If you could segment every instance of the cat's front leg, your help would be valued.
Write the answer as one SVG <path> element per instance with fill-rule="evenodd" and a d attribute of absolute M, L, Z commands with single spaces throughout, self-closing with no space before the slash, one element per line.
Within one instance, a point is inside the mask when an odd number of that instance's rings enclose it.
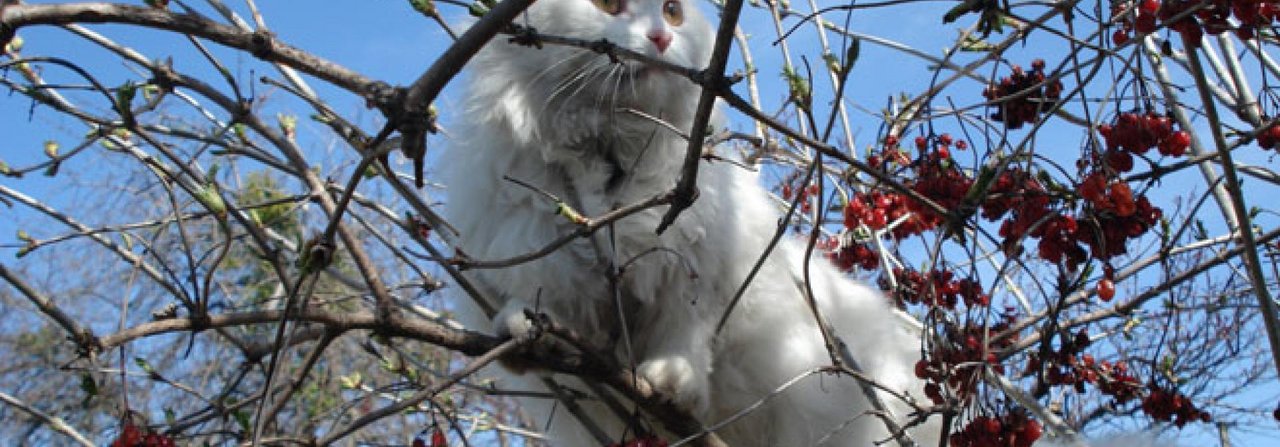
<path fill-rule="evenodd" d="M 654 339 L 637 368 L 637 373 L 655 389 L 671 397 L 677 405 L 702 417 L 708 413 L 710 402 L 710 380 L 712 356 L 709 333 L 698 325 L 691 325 L 687 322 L 674 322 L 661 319 L 651 333 Z"/>

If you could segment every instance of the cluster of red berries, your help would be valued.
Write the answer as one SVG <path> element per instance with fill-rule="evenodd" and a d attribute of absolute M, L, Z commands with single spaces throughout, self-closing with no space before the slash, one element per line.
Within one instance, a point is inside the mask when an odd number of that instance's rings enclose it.
<path fill-rule="evenodd" d="M 974 418 L 960 430 L 951 434 L 949 438 L 949 446 L 954 447 L 984 447 L 991 446 L 1014 447 L 1029 447 L 1042 436 L 1042 427 L 1039 422 L 1027 416 L 1024 411 L 1012 411 L 1004 415 L 988 416 L 979 416 Z"/>
<path fill-rule="evenodd" d="M 911 189 L 947 210 L 955 210 L 961 207 L 967 193 L 973 184 L 973 180 L 956 167 L 951 160 L 951 147 L 961 151 L 967 149 L 967 143 L 963 140 L 955 140 L 948 134 L 944 133 L 932 139 L 935 144 L 930 145 L 928 140 L 917 136 L 916 145 L 922 154 L 914 165 L 915 177 L 908 185 Z M 913 218 L 894 230 L 895 236 L 900 239 L 912 234 L 918 234 L 944 224 L 945 216 L 935 212 L 918 201 L 908 200 L 907 207 Z"/>
<path fill-rule="evenodd" d="M 898 146 L 898 137 L 892 136 L 886 137 L 884 154 L 896 163 L 913 168 L 915 177 L 903 183 L 908 187 L 946 209 L 953 209 L 959 206 L 972 183 L 950 160 L 952 148 L 965 151 L 969 145 L 962 140 L 956 141 L 947 133 L 932 138 L 934 145 L 930 145 L 930 139 L 922 136 L 915 138 L 915 144 L 921 156 L 912 162 Z M 877 191 L 870 193 L 858 193 L 851 198 L 844 211 L 844 222 L 846 227 L 852 229 L 864 224 L 871 229 L 877 230 L 907 215 L 891 232 L 892 237 L 899 240 L 937 228 L 944 220 L 944 216 L 902 194 Z M 873 155 L 868 163 L 878 168 L 882 165 L 881 157 Z"/>
<path fill-rule="evenodd" d="M 430 434 L 430 442 L 424 439 L 420 436 L 415 437 L 412 442 L 412 447 L 447 447 L 448 445 L 447 439 L 443 431 L 439 428 L 434 428 Z"/>
<path fill-rule="evenodd" d="M 1063 84 L 1058 80 L 1047 81 L 1044 71 L 1045 63 L 1042 59 L 1036 59 L 1031 64 L 1032 70 L 1027 72 L 1017 65 L 1013 65 L 1011 75 L 1002 78 L 998 84 L 990 85 L 983 91 L 983 97 L 989 101 L 998 102 L 998 109 L 991 115 L 991 119 L 1004 123 L 1008 129 L 1019 129 L 1023 124 L 1035 122 L 1039 115 L 1048 111 L 1057 103 L 1063 90 Z"/>
<path fill-rule="evenodd" d="M 1169 117 L 1149 112 L 1142 116 L 1131 111 L 1119 115 L 1113 124 L 1101 124 L 1098 129 L 1106 142 L 1107 151 L 1103 156 L 1109 167 L 1117 172 L 1129 172 L 1133 167 L 1132 154 L 1144 154 L 1154 147 L 1160 154 L 1173 157 L 1179 157 L 1185 154 L 1191 143 L 1190 134 L 1182 130 L 1175 130 L 1173 121 Z"/>
<path fill-rule="evenodd" d="M 804 185 L 799 185 L 798 177 L 800 173 L 797 171 L 781 185 L 781 194 L 784 200 L 792 201 L 796 194 L 800 195 L 796 199 L 799 203 L 800 211 L 807 214 L 811 212 L 812 208 L 811 197 L 818 193 L 818 188 L 816 184 Z"/>
<path fill-rule="evenodd" d="M 879 265 L 880 259 L 876 250 L 867 243 L 856 243 L 841 244 L 838 237 L 824 239 L 818 247 L 826 251 L 826 257 L 842 271 L 850 271 L 856 266 L 868 271 L 876 269 Z"/>
<path fill-rule="evenodd" d="M 1050 349 L 1048 353 L 1049 358 L 1042 360 L 1039 353 L 1033 353 L 1028 356 L 1027 374 L 1044 373 L 1040 376 L 1046 386 L 1073 386 L 1077 392 L 1084 393 L 1085 383 L 1094 383 L 1099 379 L 1092 356 L 1087 354 L 1082 354 L 1083 350 L 1091 344 L 1087 330 L 1083 329 L 1073 335 L 1063 334 L 1058 349 Z"/>
<path fill-rule="evenodd" d="M 1083 393 L 1085 384 L 1095 384 L 1101 393 L 1112 397 L 1117 405 L 1122 404 L 1138 398 L 1143 385 L 1129 370 L 1126 364 L 1122 362 L 1096 361 L 1092 355 L 1085 353 L 1070 353 L 1063 355 L 1062 350 L 1052 354 L 1056 358 L 1054 365 L 1062 365 L 1049 368 L 1044 376 L 1044 383 L 1051 386 L 1062 385 L 1073 386 L 1077 392 Z M 1038 355 L 1033 353 L 1029 357 L 1027 374 L 1033 374 L 1041 368 L 1041 364 L 1038 360 Z M 1080 340 L 1082 336 L 1077 333 L 1075 345 L 1087 345 L 1087 336 Z"/>
<path fill-rule="evenodd" d="M 1117 404 L 1123 404 L 1138 397 L 1141 386 L 1140 382 L 1128 369 L 1126 364 L 1122 362 L 1111 363 L 1105 360 L 1095 363 L 1092 356 L 1084 355 L 1084 363 L 1088 370 L 1094 374 L 1089 377 L 1097 378 L 1098 390 L 1106 395 L 1112 396 Z"/>
<path fill-rule="evenodd" d="M 1072 271 L 1087 260 L 1086 251 L 1077 243 L 1080 233 L 1076 218 L 1056 212 L 1046 220 L 1041 225 L 1034 227 L 1029 235 L 1034 238 L 1038 238 L 1037 253 L 1040 258 L 1053 263 L 1065 263 Z"/>
<path fill-rule="evenodd" d="M 905 150 L 899 147 L 900 139 L 894 135 L 889 135 L 885 137 L 883 150 L 878 154 L 874 153 L 869 155 L 867 159 L 867 164 L 874 169 L 886 169 L 885 160 L 901 166 L 908 166 L 913 162 Z"/>
<path fill-rule="evenodd" d="M 983 382 L 982 375 L 983 368 L 989 367 L 994 373 L 1004 374 L 1004 368 L 993 351 L 1008 348 L 1018 341 L 1016 336 L 997 340 L 989 340 L 987 335 L 1002 332 L 1009 328 L 1015 320 L 1012 310 L 1007 310 L 1000 321 L 991 326 L 970 324 L 963 327 L 946 330 L 946 339 L 949 343 L 940 343 L 933 346 L 926 359 L 922 359 L 917 362 L 914 369 L 916 377 L 926 381 L 924 389 L 925 396 L 934 403 L 940 405 L 946 402 L 941 384 L 946 384 L 949 391 L 960 401 L 965 401 L 974 395 L 978 385 Z"/>
<path fill-rule="evenodd" d="M 1086 201 L 1088 206 L 1084 212 L 1091 224 L 1079 226 L 1076 239 L 1088 245 L 1094 257 L 1105 260 L 1127 252 L 1127 240 L 1141 236 L 1159 221 L 1163 211 L 1152 205 L 1145 195 L 1140 196 L 1135 200 L 1131 189 L 1128 184 L 1118 180 L 1110 181 L 1103 174 L 1096 172 L 1086 178 L 1078 188 L 1078 192 Z"/>
<path fill-rule="evenodd" d="M 1034 176 L 1018 167 L 1014 166 L 1003 171 L 992 182 L 981 208 L 981 216 L 989 221 L 997 221 L 1012 211 L 1015 215 L 1042 215 L 1048 211 L 1049 197 L 1045 189 Z M 1019 226 L 1023 231 L 1001 230 L 1024 235 L 1026 228 L 1037 219 L 1032 219 Z"/>
<path fill-rule="evenodd" d="M 126 422 L 119 435 L 110 445 L 112 447 L 174 447 L 175 443 L 171 438 L 162 434 L 154 432 L 148 432 L 144 433 L 139 427 L 130 422 Z"/>
<path fill-rule="evenodd" d="M 609 445 L 608 447 L 667 447 L 668 443 L 664 440 L 654 435 L 648 435 L 639 437 L 620 443 L 614 443 Z"/>
<path fill-rule="evenodd" d="M 1113 42 L 1118 45 L 1128 42 L 1133 31 L 1145 34 L 1154 32 L 1158 25 L 1157 20 L 1166 22 L 1170 29 L 1177 31 L 1190 41 L 1197 44 L 1205 34 L 1218 35 L 1231 30 L 1242 40 L 1254 39 L 1257 28 L 1270 26 L 1280 18 L 1280 4 L 1266 0 L 1210 0 L 1207 5 L 1197 0 L 1138 0 L 1135 13 L 1121 20 L 1122 28 L 1112 34 Z M 1112 5 L 1111 12 L 1113 16 L 1123 12 L 1132 4 L 1125 2 L 1119 2 Z M 1198 8 L 1193 14 L 1183 14 L 1191 7 Z M 1232 25 L 1229 19 L 1234 16 L 1240 25 Z M 1183 16 L 1171 23 L 1174 17 Z"/>
<path fill-rule="evenodd" d="M 1172 421 L 1176 426 L 1180 428 L 1191 422 L 1199 421 L 1207 423 L 1212 421 L 1212 416 L 1208 413 L 1197 408 L 1187 396 L 1175 390 L 1151 385 L 1150 391 L 1142 403 L 1142 410 L 1156 420 L 1168 422 Z"/>
<path fill-rule="evenodd" d="M 1087 254 L 1079 244 L 1079 226 L 1075 218 L 1050 208 L 1052 198 L 1046 188 L 1030 174 L 1015 167 L 1000 174 L 993 182 L 987 197 L 983 203 L 981 215 L 988 220 L 997 220 L 1011 214 L 1000 226 L 998 234 L 1003 238 L 1006 252 L 1014 254 L 1021 252 L 1021 246 L 1016 244 L 1025 236 L 1038 239 L 1037 254 L 1040 258 L 1053 263 L 1065 263 L 1072 271 L 1087 260 Z"/>
<path fill-rule="evenodd" d="M 1115 45 L 1121 45 L 1130 40 L 1131 34 L 1135 31 L 1142 34 L 1148 34 L 1154 32 L 1157 26 L 1157 13 L 1160 8 L 1160 2 L 1156 0 L 1139 0 L 1134 14 L 1130 14 L 1120 21 L 1121 27 L 1112 34 L 1112 40 Z M 1130 2 L 1114 2 L 1111 7 L 1111 14 L 1114 16 L 1122 13 L 1131 6 Z"/>
<path fill-rule="evenodd" d="M 1218 35 L 1230 30 L 1235 32 L 1238 38 L 1245 40 L 1254 39 L 1258 27 L 1270 27 L 1280 16 L 1280 5 L 1273 1 L 1257 0 L 1213 0 L 1192 15 L 1188 15 L 1169 26 L 1197 43 L 1204 34 Z M 1160 10 L 1160 18 L 1167 21 L 1193 7 L 1200 7 L 1201 1 L 1173 0 L 1164 2 Z M 1240 22 L 1238 26 L 1232 25 L 1228 19 L 1233 16 Z"/>
<path fill-rule="evenodd" d="M 845 228 L 853 229 L 865 224 L 869 229 L 876 230 L 884 228 L 891 222 L 895 221 L 908 213 L 907 204 L 908 200 L 900 194 L 877 191 L 869 193 L 856 193 L 845 206 L 843 215 Z"/>
<path fill-rule="evenodd" d="M 893 272 L 898 285 L 893 291 L 886 277 L 881 277 L 880 285 L 883 290 L 890 291 L 892 296 L 901 303 L 919 304 L 954 309 L 961 300 L 970 308 L 989 306 L 991 298 L 976 281 L 971 278 L 956 279 L 954 273 L 949 270 L 935 270 L 924 273 L 911 269 L 895 268 Z"/>

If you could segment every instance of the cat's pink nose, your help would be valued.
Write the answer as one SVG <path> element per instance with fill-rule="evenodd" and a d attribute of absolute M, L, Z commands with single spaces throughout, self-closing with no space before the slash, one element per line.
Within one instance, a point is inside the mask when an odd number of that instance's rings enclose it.
<path fill-rule="evenodd" d="M 660 30 L 654 30 L 656 31 L 651 31 L 647 34 L 647 38 L 654 43 L 660 53 L 663 53 L 670 44 L 672 40 L 672 34 L 668 32 Z"/>

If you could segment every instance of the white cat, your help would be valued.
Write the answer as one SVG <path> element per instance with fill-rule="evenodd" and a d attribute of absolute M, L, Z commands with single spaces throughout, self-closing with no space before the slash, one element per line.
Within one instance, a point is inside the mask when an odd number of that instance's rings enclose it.
<path fill-rule="evenodd" d="M 505 268 L 467 271 L 485 293 L 502 301 L 502 311 L 492 323 L 498 333 L 517 334 L 529 328 L 523 309 L 535 309 L 588 337 L 598 347 L 612 346 L 621 363 L 632 352 L 639 374 L 709 425 L 725 420 L 774 392 L 776 388 L 805 371 L 831 362 L 805 300 L 802 245 L 788 237 L 774 251 L 717 338 L 714 327 L 775 231 L 780 217 L 754 173 L 725 162 L 701 163 L 698 200 L 662 235 L 654 232 L 667 207 L 647 209 L 536 260 Z M 449 194 L 445 217 L 459 231 L 461 250 L 474 259 L 495 260 L 529 253 L 576 229 L 543 194 L 503 179 L 506 175 L 556 195 L 585 216 L 596 216 L 669 190 L 678 177 L 686 143 L 677 133 L 626 109 L 638 110 L 687 132 L 700 89 L 685 78 L 632 61 L 616 62 L 588 50 L 568 46 L 521 47 L 499 37 L 473 59 L 464 113 L 451 125 L 453 141 L 438 163 Z M 611 42 L 685 67 L 706 66 L 713 41 L 711 27 L 688 0 L 538 0 L 519 21 L 545 34 Z M 717 431 L 733 446 L 806 446 L 824 439 L 827 446 L 866 446 L 890 436 L 881 421 L 865 412 L 870 408 L 856 381 L 847 377 L 814 374 L 746 416 Z M 812 262 L 812 288 L 823 313 L 866 371 L 887 387 L 923 397 L 911 368 L 919 353 L 919 341 L 877 292 L 845 278 L 818 256 Z M 548 434 L 555 446 L 598 446 L 566 412 L 553 417 Z M 603 409 L 589 410 L 616 441 L 627 425 Z M 460 293 L 461 318 L 470 325 L 489 323 Z M 506 387 L 540 387 L 533 374 L 507 373 Z M 928 425 L 911 433 L 923 445 L 937 445 L 938 428 Z M 554 402 L 528 398 L 525 407 L 544 420 Z M 882 392 L 901 424 L 906 418 L 906 407 Z M 624 267 L 615 293 L 608 276 L 612 265 Z"/>

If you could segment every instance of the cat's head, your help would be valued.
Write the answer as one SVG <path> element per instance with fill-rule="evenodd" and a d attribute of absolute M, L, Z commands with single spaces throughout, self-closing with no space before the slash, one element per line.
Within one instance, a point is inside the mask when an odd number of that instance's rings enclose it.
<path fill-rule="evenodd" d="M 711 29 L 692 0 L 538 0 L 518 22 L 526 23 L 544 34 L 576 38 L 589 41 L 604 39 L 619 46 L 679 65 L 700 68 L 709 59 L 712 42 Z"/>
<path fill-rule="evenodd" d="M 535 116 L 506 116 L 517 128 L 532 121 L 545 125 L 559 120 L 556 116 L 589 114 L 608 115 L 624 108 L 638 109 L 651 114 L 668 116 L 681 115 L 696 102 L 697 87 L 686 78 L 634 60 L 611 61 L 609 57 L 588 49 L 547 43 L 540 49 L 516 45 L 500 35 L 475 61 L 473 94 L 494 96 L 483 99 L 502 108 L 519 110 L 487 110 L 492 113 Z M 679 66 L 701 68 L 707 64 L 713 43 L 712 30 L 692 0 L 537 0 L 515 23 L 534 28 L 539 34 L 572 38 L 592 42 L 602 40 Z"/>

